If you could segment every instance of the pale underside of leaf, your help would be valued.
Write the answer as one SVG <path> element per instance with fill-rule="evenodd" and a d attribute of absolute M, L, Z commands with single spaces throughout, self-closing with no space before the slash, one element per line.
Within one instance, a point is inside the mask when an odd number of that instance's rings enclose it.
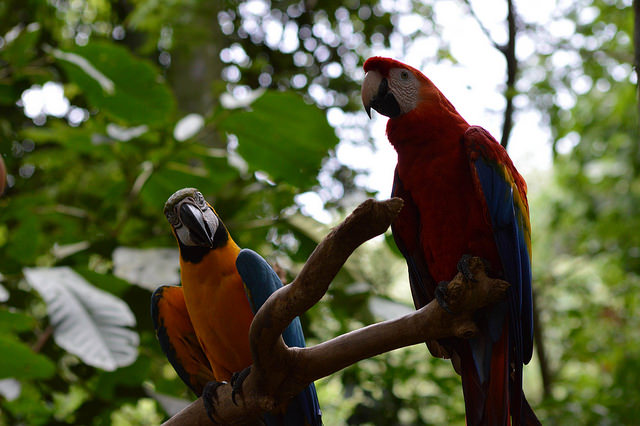
<path fill-rule="evenodd" d="M 171 284 L 176 284 L 180 282 L 179 267 L 179 254 L 177 249 L 173 248 L 161 248 L 139 249 L 127 247 L 117 247 L 114 251 L 112 257 L 114 264 L 114 275 L 129 282 L 152 291 L 160 285 Z"/>
<path fill-rule="evenodd" d="M 40 293 L 46 303 L 51 324 L 54 328 L 54 339 L 59 346 L 76 355 L 85 363 L 108 371 L 133 363 L 137 357 L 139 338 L 138 334 L 128 328 L 135 325 L 135 317 L 125 302 L 118 298 L 93 286 L 69 267 L 58 267 L 54 268 L 24 268 L 24 274 L 27 282 Z"/>

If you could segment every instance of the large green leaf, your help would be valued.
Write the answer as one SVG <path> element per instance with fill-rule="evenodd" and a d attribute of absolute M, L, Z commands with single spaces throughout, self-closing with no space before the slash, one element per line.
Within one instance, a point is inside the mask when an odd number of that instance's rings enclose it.
<path fill-rule="evenodd" d="M 99 143 L 101 139 L 107 138 L 100 132 L 105 130 L 100 128 L 93 123 L 78 128 L 69 126 L 60 121 L 53 121 L 48 127 L 30 127 L 25 129 L 20 133 L 24 137 L 30 139 L 37 143 L 47 143 L 54 142 L 65 148 L 83 153 L 104 153 L 107 149 L 107 145 Z"/>
<path fill-rule="evenodd" d="M 54 328 L 54 339 L 59 346 L 76 355 L 87 364 L 109 371 L 132 364 L 137 357 L 139 338 L 138 334 L 128 328 L 136 323 L 134 315 L 124 301 L 93 286 L 69 267 L 57 267 L 55 268 L 24 268 L 24 274 L 27 282 L 39 292 L 47 304 L 47 309 L 51 323 Z"/>
<path fill-rule="evenodd" d="M 33 58 L 35 55 L 35 45 L 40 35 L 40 25 L 37 23 L 32 23 L 21 29 L 14 28 L 10 33 L 17 32 L 17 35 L 13 35 L 9 38 L 10 40 L 3 49 L 0 50 L 0 57 L 4 59 L 14 68 L 21 68 L 28 64 Z"/>
<path fill-rule="evenodd" d="M 130 124 L 142 124 L 155 125 L 164 123 L 169 119 L 174 107 L 174 99 L 169 89 L 153 66 L 149 63 L 137 58 L 124 48 L 108 42 L 93 42 L 83 47 L 76 47 L 68 51 L 54 50 L 53 55 L 65 70 L 70 80 L 80 88 L 93 106 L 101 109 L 113 117 Z"/>
<path fill-rule="evenodd" d="M 266 172 L 275 182 L 285 182 L 306 190 L 316 183 L 316 177 L 320 169 L 322 160 L 338 141 L 333 128 L 329 125 L 324 112 L 315 106 L 307 104 L 300 95 L 290 92 L 267 91 L 253 102 L 248 110 L 236 110 L 218 124 L 221 129 L 238 137 L 238 152 L 247 162 L 252 170 L 260 170 Z"/>
<path fill-rule="evenodd" d="M 55 364 L 45 356 L 32 351 L 30 347 L 10 335 L 0 334 L 0 353 L 2 353 L 2 361 L 0 364 L 0 378 L 6 378 L 11 377 L 19 379 L 48 378 L 52 376 L 55 371 Z"/>
<path fill-rule="evenodd" d="M 4 308 L 0 308 L 0 332 L 9 331 L 21 332 L 31 330 L 35 326 L 35 322 L 34 318 L 24 313 L 16 311 L 11 311 Z"/>

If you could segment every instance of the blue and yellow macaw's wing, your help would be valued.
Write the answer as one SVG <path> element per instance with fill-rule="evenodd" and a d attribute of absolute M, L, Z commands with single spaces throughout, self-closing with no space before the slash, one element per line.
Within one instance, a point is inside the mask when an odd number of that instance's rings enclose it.
<path fill-rule="evenodd" d="M 179 376 L 199 397 L 206 383 L 215 380 L 210 364 L 199 343 L 189 316 L 186 306 L 182 287 L 176 286 L 161 286 L 154 291 L 151 300 L 151 313 L 157 338 L 163 351 Z"/>
<path fill-rule="evenodd" d="M 531 254 L 531 234 L 525 181 L 516 170 L 506 152 L 494 138 L 482 127 L 472 126 L 465 133 L 463 141 L 466 147 L 477 192 L 483 196 L 485 203 L 486 215 L 490 220 L 504 278 L 511 285 L 508 291 L 506 304 L 497 304 L 488 315 L 488 330 L 494 345 L 487 345 L 479 339 L 470 339 L 472 354 L 481 378 L 489 374 L 498 374 L 499 369 L 486 364 L 492 357 L 483 356 L 491 346 L 496 350 L 507 355 L 505 361 L 513 370 L 509 377 L 509 392 L 511 401 L 522 401 L 521 405 L 512 403 L 512 414 L 515 424 L 520 424 L 523 418 L 536 419 L 522 392 L 522 367 L 532 358 L 533 342 L 533 320 Z M 503 329 L 505 314 L 508 322 L 508 339 L 505 343 L 499 344 Z"/>
<path fill-rule="evenodd" d="M 254 314 L 258 311 L 271 294 L 282 286 L 281 280 L 272 268 L 260 255 L 249 249 L 242 249 L 236 260 L 236 267 L 245 285 L 245 290 Z M 283 417 L 278 423 L 288 425 L 299 425 L 306 424 L 314 426 L 322 424 L 320 408 L 314 384 L 312 383 L 289 402 Z M 305 347 L 305 342 L 300 320 L 296 317 L 284 331 L 282 335 L 286 344 L 291 347 Z"/>

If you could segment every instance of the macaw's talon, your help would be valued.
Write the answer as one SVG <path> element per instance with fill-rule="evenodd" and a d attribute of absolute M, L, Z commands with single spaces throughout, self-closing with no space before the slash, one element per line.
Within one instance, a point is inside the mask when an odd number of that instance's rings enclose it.
<path fill-rule="evenodd" d="M 251 370 L 251 366 L 250 366 L 239 372 L 233 373 L 231 378 L 232 394 L 232 402 L 237 406 L 236 400 L 235 398 L 236 394 L 242 394 L 242 386 L 245 380 L 249 375 Z"/>
<path fill-rule="evenodd" d="M 220 386 L 227 384 L 227 382 L 223 382 L 209 381 L 203 389 L 202 398 L 205 409 L 208 417 L 214 424 L 218 424 L 215 418 L 215 408 L 214 403 L 217 403 L 218 399 L 217 390 Z"/>
<path fill-rule="evenodd" d="M 449 282 L 445 281 L 441 281 L 437 286 L 435 290 L 435 297 L 440 306 L 447 312 L 454 315 L 454 312 L 450 309 L 448 304 L 446 300 L 447 298 L 447 290 Z"/>
<path fill-rule="evenodd" d="M 472 259 L 472 255 L 464 254 L 460 259 L 457 264 L 457 270 L 462 273 L 465 279 L 470 282 L 477 282 L 477 278 L 476 280 L 471 270 L 470 260 Z"/>

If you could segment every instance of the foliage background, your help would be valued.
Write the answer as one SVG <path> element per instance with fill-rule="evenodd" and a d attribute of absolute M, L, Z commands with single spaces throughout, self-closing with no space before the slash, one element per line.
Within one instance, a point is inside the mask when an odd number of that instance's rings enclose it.
<path fill-rule="evenodd" d="M 433 62 L 454 63 L 458 60 L 444 37 L 434 2 L 352 0 L 319 2 L 99 0 L 6 0 L 0 3 L 0 154 L 7 166 L 9 186 L 0 200 L 0 394 L 0 424 L 158 424 L 174 405 L 193 398 L 167 363 L 155 339 L 149 315 L 150 284 L 117 277 L 116 248 L 174 247 L 161 207 L 175 189 L 196 185 L 217 208 L 240 245 L 256 249 L 292 278 L 328 227 L 301 213 L 299 194 L 316 191 L 335 221 L 366 196 L 376 195 L 356 183 L 363 172 L 339 163 L 334 152 L 339 141 L 370 145 L 371 139 L 359 99 L 360 65 L 376 49 L 405 46 L 426 35 L 438 47 Z M 530 174 L 538 330 L 536 355 L 526 375 L 528 397 L 544 424 L 634 424 L 640 400 L 640 363 L 637 285 L 640 280 L 640 161 L 636 88 L 633 70 L 633 14 L 629 0 L 584 0 L 557 3 L 557 14 L 544 26 L 517 15 L 513 36 L 533 40 L 535 48 L 525 57 L 518 57 L 517 80 L 505 83 L 502 95 L 521 111 L 538 111 L 553 140 L 553 169 Z M 421 344 L 367 360 L 317 383 L 326 424 L 465 424 L 460 385 L 448 362 L 432 359 Z M 135 317 L 135 326 L 123 327 L 139 336 L 136 361 L 111 371 L 95 367 L 81 350 L 62 349 L 49 301 L 25 277 L 25 268 L 68 266 L 91 284 L 125 302 Z M 360 249 L 334 283 L 327 296 L 302 319 L 310 345 L 410 308 L 403 262 L 387 241 L 377 240 Z M 28 109 L 32 91 L 58 91 L 62 86 L 64 110 Z M 421 15 L 422 29 L 411 33 L 399 31 L 401 14 Z M 223 99 L 243 99 L 259 88 L 268 90 L 249 107 L 234 108 Z M 341 109 L 347 118 L 335 131 L 327 124 L 328 107 Z M 81 297 L 64 296 L 60 309 L 77 306 L 97 318 Z M 560 20 L 572 30 L 559 35 L 548 29 Z M 472 14 L 474 3 L 454 2 Z M 488 43 L 495 28 L 487 27 Z M 512 144 L 541 142 L 513 140 Z"/>

